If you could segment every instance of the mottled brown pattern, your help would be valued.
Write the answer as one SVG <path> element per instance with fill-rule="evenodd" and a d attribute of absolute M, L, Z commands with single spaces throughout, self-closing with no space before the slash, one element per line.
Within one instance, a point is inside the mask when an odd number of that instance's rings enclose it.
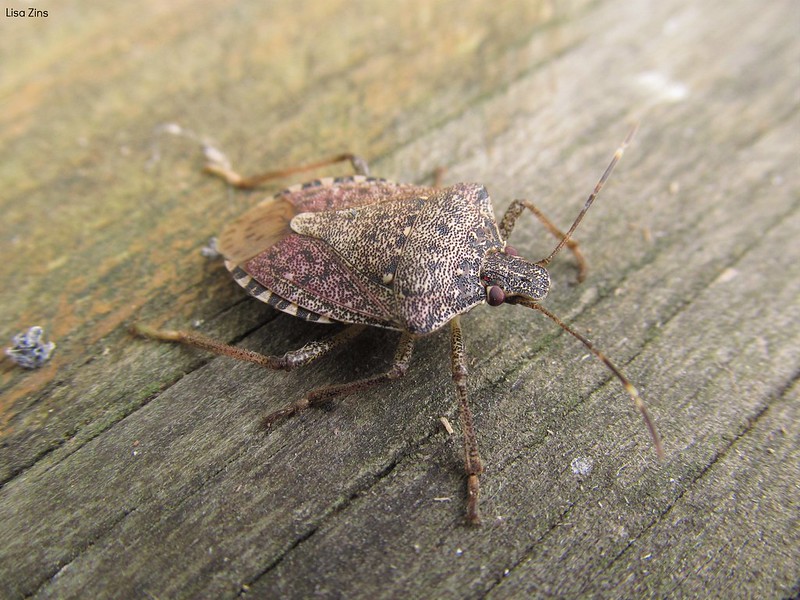
<path fill-rule="evenodd" d="M 404 329 L 419 334 L 435 331 L 456 316 L 485 301 L 485 290 L 480 283 L 481 264 L 487 252 L 502 250 L 504 244 L 497 229 L 490 199 L 485 188 L 477 184 L 458 184 L 451 187 L 437 190 L 427 203 L 408 241 L 397 270 L 395 286 L 398 314 L 404 323 Z"/>
<path fill-rule="evenodd" d="M 337 321 L 401 329 L 419 335 L 435 331 L 459 314 L 485 301 L 485 291 L 479 277 L 484 256 L 492 250 L 502 250 L 504 245 L 497 228 L 489 197 L 484 187 L 476 184 L 459 184 L 442 190 L 358 176 L 337 179 L 323 179 L 291 187 L 255 207 L 225 230 L 220 248 L 232 268 L 239 267 L 267 290 L 287 302 L 286 309 L 279 302 L 273 305 L 296 315 L 299 309 Z M 235 249 L 234 235 L 240 232 L 266 246 L 240 263 L 227 255 Z M 277 227 L 271 224 L 270 234 L 259 236 L 252 218 L 260 222 L 271 212 L 284 221 Z M 285 207 L 290 204 L 297 213 L 287 225 Z M 244 287 L 252 282 L 237 279 Z M 270 299 L 260 291 L 256 297 Z M 248 254 L 255 248 L 250 242 Z"/>
<path fill-rule="evenodd" d="M 428 195 L 433 189 L 423 186 L 393 182 L 382 179 L 356 175 L 334 179 L 327 178 L 293 186 L 278 194 L 276 198 L 286 199 L 292 203 L 298 212 L 318 212 L 378 204 L 389 201 L 393 201 L 417 195 Z"/>
<path fill-rule="evenodd" d="M 219 237 L 218 248 L 226 259 L 239 266 L 274 245 L 290 233 L 289 222 L 297 213 L 327 211 L 374 204 L 427 193 L 430 188 L 408 184 L 400 184 L 360 175 L 338 178 L 326 178 L 292 186 L 254 206 L 225 227 Z"/>
<path fill-rule="evenodd" d="M 280 297 L 309 311 L 346 323 L 363 323 L 379 326 L 397 328 L 398 322 L 393 317 L 390 306 L 386 304 L 390 298 L 380 288 L 356 276 L 323 241 L 296 234 L 291 234 L 274 246 L 247 262 L 243 267 L 255 280 Z"/>
<path fill-rule="evenodd" d="M 506 297 L 520 295 L 538 301 L 545 298 L 550 288 L 550 276 L 544 267 L 532 263 L 522 258 L 504 253 L 492 253 L 487 255 L 482 265 L 481 280 L 485 286 L 499 286 L 504 292 Z"/>
<path fill-rule="evenodd" d="M 391 286 L 399 261 L 405 250 L 407 238 L 412 230 L 425 203 L 426 197 L 415 196 L 408 199 L 335 211 L 317 213 L 305 212 L 294 217 L 291 222 L 291 229 L 300 234 L 325 240 L 337 254 L 358 274 L 376 283 Z"/>
<path fill-rule="evenodd" d="M 307 310 L 282 298 L 253 279 L 247 272 L 231 263 L 226 261 L 226 267 L 231 271 L 235 281 L 247 290 L 251 295 L 264 302 L 282 311 L 301 319 L 321 323 L 331 323 L 332 321 L 328 318 Z"/>
<path fill-rule="evenodd" d="M 294 206 L 284 198 L 277 196 L 264 200 L 227 225 L 219 237 L 217 247 L 221 254 L 229 261 L 235 265 L 240 265 L 272 246 L 290 233 L 289 222 L 296 213 Z"/>

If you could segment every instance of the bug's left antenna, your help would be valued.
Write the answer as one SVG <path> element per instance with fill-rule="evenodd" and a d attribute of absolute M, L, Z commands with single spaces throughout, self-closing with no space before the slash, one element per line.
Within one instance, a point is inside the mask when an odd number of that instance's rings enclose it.
<path fill-rule="evenodd" d="M 571 238 L 572 235 L 593 203 L 629 144 L 634 136 L 638 128 L 638 122 L 632 128 L 622 143 L 615 152 L 611 161 L 595 186 L 592 192 L 586 201 L 582 209 L 567 232 L 554 249 L 546 258 L 540 260 L 535 264 L 546 267 L 553 258 L 558 254 Z"/>

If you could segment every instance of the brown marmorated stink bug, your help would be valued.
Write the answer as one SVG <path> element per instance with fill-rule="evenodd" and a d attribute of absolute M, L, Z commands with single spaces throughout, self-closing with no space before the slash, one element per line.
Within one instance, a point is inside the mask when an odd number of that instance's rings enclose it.
<path fill-rule="evenodd" d="M 579 263 L 579 282 L 587 267 L 572 236 L 631 139 L 634 129 L 620 146 L 569 230 L 563 234 L 530 201 L 514 200 L 498 224 L 486 189 L 478 184 L 458 184 L 444 188 L 397 183 L 369 176 L 365 161 L 349 153 L 316 163 L 245 179 L 218 161 L 205 169 L 243 190 L 256 187 L 265 181 L 343 161 L 350 161 L 357 174 L 349 177 L 325 178 L 290 187 L 258 204 L 223 229 L 217 246 L 236 282 L 255 297 L 284 312 L 309 321 L 351 325 L 333 336 L 279 356 L 269 356 L 235 347 L 189 331 L 157 330 L 137 324 L 136 333 L 159 340 L 183 343 L 271 369 L 290 370 L 316 360 L 372 326 L 399 330 L 400 336 L 391 369 L 380 375 L 310 391 L 301 399 L 265 417 L 267 425 L 328 401 L 402 377 L 406 373 L 416 339 L 451 325 L 451 362 L 463 436 L 467 491 L 466 521 L 479 524 L 479 477 L 483 470 L 467 397 L 467 363 L 459 316 L 480 304 L 514 304 L 538 310 L 583 343 L 620 380 L 644 419 L 659 457 L 664 455 L 655 427 L 635 387 L 603 353 L 540 304 L 551 286 L 546 265 L 567 245 Z M 559 241 L 548 257 L 533 263 L 522 258 L 506 242 L 523 210 L 529 209 Z"/>

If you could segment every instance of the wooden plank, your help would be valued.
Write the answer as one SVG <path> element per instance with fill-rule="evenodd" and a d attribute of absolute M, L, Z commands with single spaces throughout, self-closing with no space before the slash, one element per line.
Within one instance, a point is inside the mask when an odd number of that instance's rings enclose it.
<path fill-rule="evenodd" d="M 53 360 L 36 372 L 23 371 L 5 359 L 0 374 L 3 443 L 0 450 L 0 595 L 48 597 L 259 597 L 786 597 L 800 590 L 798 390 L 800 355 L 800 187 L 796 10 L 792 3 L 603 2 L 398 3 L 278 2 L 141 3 L 96 9 L 75 1 L 48 11 L 48 17 L 2 20 L 4 110 L 0 116 L 0 176 L 3 182 L 1 329 L 6 337 L 39 323 L 58 344 Z M 551 265 L 555 285 L 546 305 L 598 343 L 642 389 L 664 437 L 667 460 L 658 464 L 643 425 L 616 381 L 570 337 L 521 307 L 478 308 L 463 319 L 470 362 L 470 389 L 484 462 L 483 528 L 464 527 L 460 436 L 442 432 L 440 415 L 457 424 L 444 335 L 422 339 L 405 381 L 342 401 L 333 411 L 311 411 L 264 433 L 258 418 L 319 386 L 385 369 L 396 334 L 377 330 L 301 373 L 274 373 L 182 348 L 130 338 L 126 328 L 135 321 L 186 326 L 265 352 L 282 353 L 332 331 L 277 313 L 245 296 L 220 265 L 199 253 L 209 237 L 262 195 L 234 192 L 201 174 L 200 141 L 212 142 L 246 172 L 287 166 L 350 149 L 372 159 L 373 172 L 400 181 L 428 182 L 435 167 L 446 167 L 446 181 L 481 181 L 501 212 L 513 198 L 528 197 L 559 224 L 569 224 L 633 119 L 642 123 L 636 140 L 578 233 L 591 268 L 584 285 L 571 285 L 576 269 L 567 256 Z M 543 256 L 553 244 L 530 219 L 517 225 L 512 244 L 526 256 Z M 592 463 L 589 474 L 574 474 L 574 458 Z"/>

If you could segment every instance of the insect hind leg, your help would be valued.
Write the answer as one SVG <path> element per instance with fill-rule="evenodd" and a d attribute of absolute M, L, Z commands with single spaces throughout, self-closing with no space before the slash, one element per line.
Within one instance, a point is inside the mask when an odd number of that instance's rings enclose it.
<path fill-rule="evenodd" d="M 387 371 L 378 375 L 342 384 L 327 386 L 310 391 L 304 397 L 284 408 L 267 415 L 263 421 L 264 425 L 268 426 L 279 420 L 292 416 L 306 409 L 324 405 L 336 398 L 372 388 L 404 376 L 407 370 L 412 355 L 415 338 L 411 334 L 403 332 L 397 346 L 391 368 Z"/>
<path fill-rule="evenodd" d="M 324 340 L 312 342 L 297 350 L 288 352 L 282 356 L 265 355 L 254 351 L 230 345 L 199 333 L 191 331 L 179 330 L 161 330 L 137 323 L 130 329 L 133 334 L 159 341 L 178 343 L 206 350 L 218 355 L 226 356 L 239 360 L 253 363 L 272 370 L 290 370 L 310 363 L 349 341 L 362 332 L 367 327 L 362 325 L 353 325 Z"/>

